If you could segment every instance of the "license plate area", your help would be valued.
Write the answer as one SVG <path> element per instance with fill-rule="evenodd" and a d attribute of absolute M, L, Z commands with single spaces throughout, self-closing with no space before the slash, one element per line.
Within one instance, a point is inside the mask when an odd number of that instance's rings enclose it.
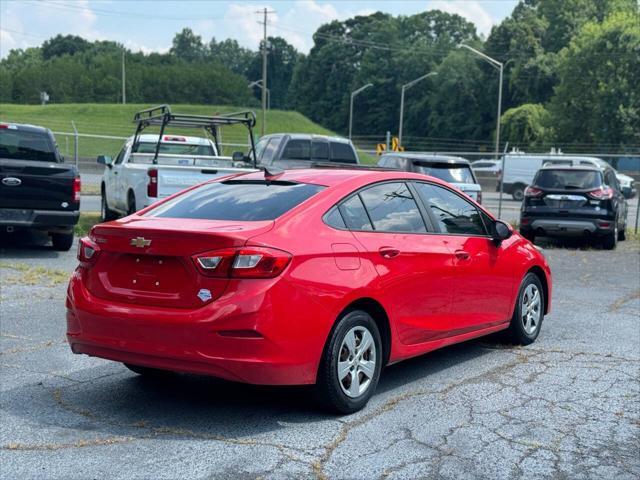
<path fill-rule="evenodd" d="M 0 220 L 5 222 L 9 221 L 22 222 L 28 222 L 32 220 L 34 213 L 32 210 L 16 209 L 0 209 Z"/>

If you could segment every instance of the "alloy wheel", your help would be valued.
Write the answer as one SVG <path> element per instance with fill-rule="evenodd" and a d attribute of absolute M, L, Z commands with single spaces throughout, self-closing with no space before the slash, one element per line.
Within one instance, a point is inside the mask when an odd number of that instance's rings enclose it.
<path fill-rule="evenodd" d="M 337 365 L 337 376 L 342 390 L 348 397 L 356 398 L 362 395 L 367 391 L 376 372 L 376 350 L 374 338 L 370 331 L 365 326 L 356 326 L 347 332 L 341 343 Z"/>
<path fill-rule="evenodd" d="M 541 296 L 538 287 L 534 284 L 529 284 L 525 289 L 522 296 L 521 313 L 521 317 L 524 330 L 527 335 L 533 335 L 538 327 L 541 319 L 542 308 L 541 307 Z"/>

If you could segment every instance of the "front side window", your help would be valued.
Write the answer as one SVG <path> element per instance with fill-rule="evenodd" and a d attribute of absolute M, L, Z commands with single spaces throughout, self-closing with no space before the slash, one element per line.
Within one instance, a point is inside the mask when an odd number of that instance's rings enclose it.
<path fill-rule="evenodd" d="M 435 163 L 434 164 L 428 163 L 414 162 L 415 170 L 417 172 L 434 177 L 449 183 L 476 183 L 470 167 L 466 165 L 460 165 L 443 163 L 439 164 Z"/>
<path fill-rule="evenodd" d="M 391 232 L 422 233 L 426 233 L 426 227 L 415 200 L 405 183 L 384 183 L 362 190 L 360 196 L 376 231 Z"/>
<path fill-rule="evenodd" d="M 262 152 L 261 163 L 270 164 L 273 160 L 280 144 L 282 137 L 272 137 L 268 142 L 268 144 L 264 147 L 264 151 Z"/>
<path fill-rule="evenodd" d="M 324 189 L 323 186 L 302 183 L 229 180 L 205 184 L 156 207 L 144 215 L 151 217 L 184 218 L 197 219 L 241 221 L 253 221 L 274 220 L 285 213 Z"/>
<path fill-rule="evenodd" d="M 435 185 L 423 183 L 415 183 L 416 187 L 419 193 L 427 205 L 438 224 L 441 233 L 451 234 L 468 235 L 472 236 L 479 235 L 483 236 L 487 234 L 484 224 L 479 211 L 474 205 L 469 202 L 448 189 Z"/>
<path fill-rule="evenodd" d="M 122 163 L 124 159 L 128 146 L 128 144 L 125 144 L 117 156 L 114 163 L 117 165 Z"/>

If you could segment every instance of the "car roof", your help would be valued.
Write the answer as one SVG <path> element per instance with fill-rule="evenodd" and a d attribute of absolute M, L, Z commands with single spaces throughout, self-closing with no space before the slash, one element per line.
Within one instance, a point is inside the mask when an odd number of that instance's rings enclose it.
<path fill-rule="evenodd" d="M 327 186 L 329 187 L 352 182 L 357 183 L 372 183 L 377 181 L 394 180 L 423 180 L 427 179 L 433 182 L 446 185 L 446 183 L 436 178 L 421 174 L 394 170 L 381 170 L 361 168 L 357 169 L 351 169 L 331 168 L 325 169 L 320 168 L 316 169 L 298 169 L 284 170 L 283 173 L 277 175 L 273 180 L 284 182 L 293 182 L 314 184 Z M 244 180 L 265 180 L 264 172 L 252 172 L 235 177 Z"/>
<path fill-rule="evenodd" d="M 461 157 L 440 154 L 427 152 L 395 152 L 382 155 L 384 156 L 406 158 L 413 160 L 416 160 L 427 163 L 431 162 L 436 163 L 448 163 L 454 165 L 470 165 L 469 161 Z"/>
<path fill-rule="evenodd" d="M 30 124 L 23 124 L 10 122 L 0 121 L 0 125 L 4 125 L 8 126 L 10 130 L 14 130 L 25 131 L 45 133 L 51 131 L 47 128 L 42 126 L 38 126 Z"/>
<path fill-rule="evenodd" d="M 276 133 L 262 136 L 261 138 L 269 138 L 279 136 L 288 136 L 292 139 L 323 139 L 346 144 L 350 143 L 348 139 L 343 137 L 318 134 L 300 133 Z"/>
<path fill-rule="evenodd" d="M 542 166 L 540 170 L 571 170 L 598 171 L 599 173 L 603 169 L 595 165 L 563 165 L 557 164 L 555 165 L 546 165 Z"/>

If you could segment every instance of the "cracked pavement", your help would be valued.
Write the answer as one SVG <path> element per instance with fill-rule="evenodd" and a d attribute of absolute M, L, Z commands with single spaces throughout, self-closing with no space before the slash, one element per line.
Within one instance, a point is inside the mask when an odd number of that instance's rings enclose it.
<path fill-rule="evenodd" d="M 315 410 L 307 387 L 254 387 L 204 377 L 176 375 L 161 379 L 142 379 L 117 363 L 71 354 L 65 341 L 64 285 L 42 279 L 41 284 L 29 287 L 7 281 L 9 270 L 0 267 L 2 294 L 0 334 L 0 479 L 85 478 L 258 478 L 379 479 L 422 478 L 600 478 L 633 479 L 640 477 L 640 251 L 637 243 L 623 242 L 615 252 L 558 248 L 546 250 L 554 273 L 553 313 L 545 319 L 540 337 L 529 347 L 511 347 L 492 337 L 460 344 L 386 368 L 376 394 L 364 411 L 338 418 Z M 0 258 L 5 264 L 19 263 L 69 271 L 75 267 L 75 250 L 62 254 L 43 248 L 18 248 L 6 245 L 0 249 Z"/>

